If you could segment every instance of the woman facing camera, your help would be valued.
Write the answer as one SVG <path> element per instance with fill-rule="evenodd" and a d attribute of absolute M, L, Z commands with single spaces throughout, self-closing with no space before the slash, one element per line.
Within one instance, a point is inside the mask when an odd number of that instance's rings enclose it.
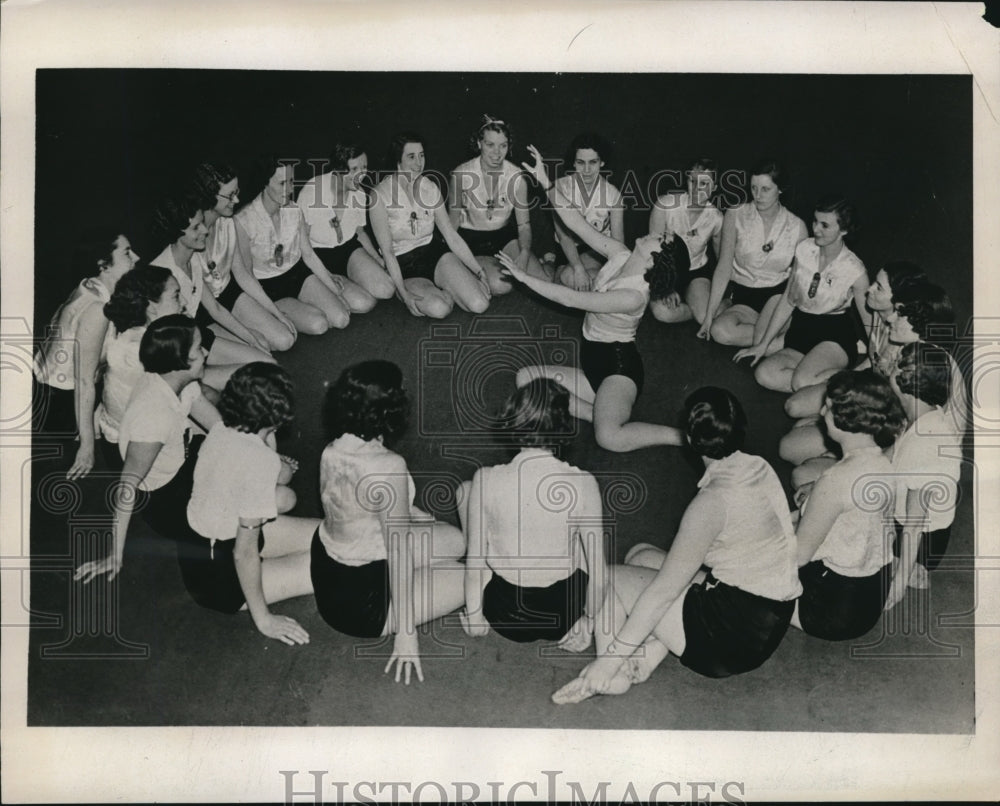
<path fill-rule="evenodd" d="M 401 132 L 391 140 L 391 154 L 396 170 L 376 185 L 371 212 L 371 225 L 397 294 L 413 315 L 443 318 L 449 314 L 454 304 L 471 313 L 482 313 L 488 308 L 491 295 L 488 277 L 449 219 L 440 190 L 431 179 L 423 175 L 425 160 L 422 138 L 411 132 Z"/>
<path fill-rule="evenodd" d="M 522 271 L 547 279 L 543 268 L 531 251 L 532 241 L 527 186 L 522 171 L 507 159 L 511 143 L 510 129 L 505 122 L 483 115 L 484 122 L 471 138 L 473 150 L 477 156 L 459 165 L 451 173 L 449 209 L 450 219 L 486 274 L 493 294 L 507 293 L 512 287 L 501 275 L 502 268 L 494 255 L 502 251 L 514 259 Z"/>
<path fill-rule="evenodd" d="M 843 457 L 819 477 L 801 508 L 797 529 L 799 573 L 803 589 L 791 623 L 809 634 L 827 640 L 848 640 L 865 634 L 877 623 L 886 601 L 891 571 L 891 532 L 886 528 L 893 510 L 892 467 L 883 450 L 892 445 L 905 423 L 905 414 L 888 381 L 871 370 L 839 372 L 830 378 L 822 414 L 827 433 L 840 447 Z"/>
<path fill-rule="evenodd" d="M 650 214 L 649 234 L 660 234 L 665 241 L 678 236 L 687 246 L 690 259 L 689 271 L 678 275 L 676 291 L 665 300 L 650 303 L 650 310 L 655 318 L 666 323 L 684 322 L 693 318 L 700 324 L 704 321 L 711 289 L 711 282 L 720 248 L 723 215 L 711 200 L 716 187 L 716 168 L 713 160 L 702 158 L 693 162 L 686 171 L 687 192 L 671 192 L 658 197 Z M 710 243 L 714 254 L 709 253 Z"/>
<path fill-rule="evenodd" d="M 69 479 L 83 478 L 92 470 L 95 459 L 94 415 L 97 377 L 108 321 L 103 310 L 119 280 L 134 268 L 138 258 L 126 237 L 111 228 L 89 232 L 78 246 L 75 256 L 76 269 L 85 276 L 67 300 L 56 312 L 33 364 L 34 385 L 33 396 L 35 400 L 44 399 L 44 404 L 34 403 L 36 411 L 44 411 L 44 420 L 35 426 L 35 431 L 53 433 L 78 431 L 80 445 L 67 475 Z"/>
<path fill-rule="evenodd" d="M 606 162 L 610 157 L 611 145 L 600 135 L 587 132 L 574 137 L 566 156 L 565 164 L 572 167 L 571 171 L 554 182 L 559 192 L 596 232 L 619 242 L 624 242 L 624 211 L 620 191 L 602 175 Z M 588 242 L 566 226 L 558 215 L 555 220 L 556 240 L 565 258 L 565 263 L 556 269 L 556 279 L 564 285 L 579 291 L 589 291 L 604 262 L 602 254 L 594 251 Z"/>
<path fill-rule="evenodd" d="M 204 216 L 204 224 L 208 231 L 204 250 L 194 252 L 191 259 L 194 265 L 201 269 L 206 287 L 220 307 L 228 311 L 257 337 L 258 343 L 263 343 L 273 350 L 289 350 L 296 340 L 297 332 L 292 321 L 279 310 L 244 264 L 238 248 L 237 230 L 233 217 L 240 190 L 238 177 L 229 166 L 203 163 L 195 171 L 194 189 Z"/>
<path fill-rule="evenodd" d="M 747 672 L 760 666 L 772 655 L 787 630 L 801 588 L 796 572 L 796 539 L 783 489 L 773 469 L 760 457 L 741 453 L 747 422 L 739 401 L 727 390 L 708 386 L 695 392 L 686 400 L 684 422 L 689 444 L 705 468 L 698 493 L 687 508 L 668 552 L 643 543 L 633 548 L 624 565 L 611 567 L 609 579 L 612 587 L 607 599 L 611 612 L 598 614 L 597 659 L 584 668 L 580 675 L 552 695 L 556 704 L 575 703 L 597 694 L 622 694 L 635 683 L 643 682 L 669 652 L 677 656 L 682 664 L 704 676 L 723 677 Z"/>
<path fill-rule="evenodd" d="M 372 243 L 366 230 L 369 201 L 363 185 L 368 173 L 368 157 L 358 146 L 338 143 L 331 154 L 331 171 L 314 177 L 303 186 L 296 201 L 304 216 L 313 250 L 331 274 L 346 278 L 377 299 L 389 299 L 396 291 L 382 258 Z"/>
<path fill-rule="evenodd" d="M 471 482 L 463 483 L 463 525 L 469 545 L 466 560 L 464 629 L 472 636 L 485 635 L 491 626 L 501 636 L 517 643 L 551 639 L 568 651 L 583 651 L 591 642 L 595 617 L 603 605 L 606 581 L 600 492 L 595 477 L 554 457 L 553 446 L 571 437 L 575 429 L 569 410 L 569 393 L 550 379 L 536 379 L 510 395 L 501 415 L 502 432 L 521 448 L 510 463 L 478 469 Z"/>
<path fill-rule="evenodd" d="M 623 242 L 597 232 L 549 179 L 540 153 L 532 146 L 528 147 L 536 163 L 525 166 L 549 193 L 555 209 L 564 226 L 606 259 L 590 291 L 579 291 L 554 282 L 543 281 L 522 271 L 510 257 L 500 252 L 497 257 L 513 277 L 543 297 L 562 305 L 585 311 L 580 368 L 561 366 L 533 366 L 518 371 L 516 384 L 521 387 L 539 376 L 554 379 L 570 391 L 570 411 L 574 416 L 592 422 L 597 444 L 608 451 L 625 452 L 655 445 L 681 445 L 683 435 L 674 427 L 630 421 L 632 409 L 645 381 L 643 363 L 635 343 L 636 331 L 650 299 L 663 299 L 673 291 L 676 274 L 687 270 L 687 252 L 679 238 L 664 245 L 657 234 L 640 237 L 631 251 Z"/>
<path fill-rule="evenodd" d="M 371 295 L 344 278 L 330 273 L 313 251 L 301 209 L 291 202 L 294 182 L 294 170 L 291 165 L 281 164 L 274 156 L 266 156 L 257 165 L 257 185 L 263 187 L 252 201 L 235 215 L 240 255 L 244 265 L 248 266 L 266 294 L 291 321 L 299 332 L 315 335 L 322 334 L 330 328 L 343 328 L 348 325 L 351 313 L 369 311 L 376 302 Z"/>
<path fill-rule="evenodd" d="M 386 361 L 369 361 L 347 368 L 326 395 L 326 414 L 333 441 L 326 446 L 321 459 L 320 484 L 324 517 L 312 540 L 311 575 L 319 614 L 334 630 L 355 637 L 395 636 L 386 672 L 396 663 L 396 683 L 403 677 L 408 686 L 412 672 L 423 681 L 416 627 L 459 608 L 464 600 L 463 567 L 457 560 L 465 554 L 465 538 L 457 528 L 437 521 L 414 505 L 415 488 L 404 458 L 390 448 L 406 429 L 409 402 L 398 366 Z"/>
<path fill-rule="evenodd" d="M 710 338 L 722 344 L 747 347 L 760 340 L 785 287 L 798 243 L 808 237 L 805 224 L 781 204 L 780 196 L 789 183 L 787 173 L 777 162 L 766 161 L 754 166 L 750 180 L 751 201 L 727 211 L 723 223 L 719 261 L 713 276 L 706 316 L 698 333 L 699 338 Z M 731 284 L 731 304 L 724 301 Z"/>
<path fill-rule="evenodd" d="M 845 245 L 844 240 L 855 228 L 857 215 L 853 205 L 842 197 L 830 196 L 819 201 L 815 207 L 813 226 L 814 237 L 800 242 L 796 248 L 791 278 L 769 321 L 762 337 L 751 346 L 736 353 L 735 360 L 750 358 L 756 367 L 755 378 L 760 385 L 771 390 L 789 393 L 824 381 L 838 370 L 848 367 L 856 358 L 858 337 L 850 311 L 852 302 L 866 326 L 872 318 L 865 305 L 865 297 L 869 284 L 865 264 Z"/>

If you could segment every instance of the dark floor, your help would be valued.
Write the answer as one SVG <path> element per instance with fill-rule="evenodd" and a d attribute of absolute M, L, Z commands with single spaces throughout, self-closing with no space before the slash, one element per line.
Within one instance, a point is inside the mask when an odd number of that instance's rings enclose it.
<path fill-rule="evenodd" d="M 50 459 L 38 445 L 33 465 L 32 548 L 32 604 L 36 626 L 31 632 L 28 689 L 29 726 L 196 725 L 392 725 L 774 730 L 866 732 L 969 733 L 974 731 L 973 577 L 970 558 L 973 552 L 971 473 L 965 472 L 951 550 L 954 570 L 940 569 L 926 598 L 910 590 L 906 602 L 863 639 L 849 644 L 824 644 L 792 629 L 772 659 L 753 673 L 722 681 L 700 678 L 669 657 L 648 682 L 623 697 L 596 698 L 576 707 L 555 707 L 550 693 L 577 673 L 586 659 L 540 645 L 515 645 L 496 636 L 468 639 L 453 618 L 434 623 L 421 640 L 425 682 L 406 689 L 382 675 L 387 647 L 346 638 L 330 630 L 316 613 L 311 597 L 275 605 L 275 610 L 300 620 L 313 637 L 310 645 L 292 648 L 261 637 L 245 614 L 229 617 L 197 608 L 182 587 L 172 545 L 154 536 L 135 518 L 122 575 L 110 586 L 75 587 L 69 571 L 92 533 L 106 528 L 105 478 L 95 476 L 75 488 L 60 481 L 69 462 L 63 455 Z M 514 291 L 477 319 L 457 311 L 444 324 L 410 318 L 397 301 L 383 303 L 342 332 L 305 338 L 280 360 L 297 381 L 298 419 L 279 447 L 300 460 L 297 514 L 318 516 L 317 469 L 323 444 L 319 414 L 324 385 L 348 365 L 364 358 L 386 358 L 401 364 L 414 403 L 411 429 L 398 448 L 414 473 L 420 505 L 455 523 L 451 490 L 479 464 L 503 460 L 481 428 L 513 385 L 513 371 L 525 362 L 575 351 L 579 319 Z M 667 328 L 647 317 L 638 334 L 647 372 L 646 391 L 637 404 L 634 417 L 672 423 L 687 392 L 707 382 L 727 386 L 743 400 L 751 425 L 747 449 L 770 459 L 786 485 L 789 468 L 776 458 L 776 441 L 787 425 L 779 396 L 757 388 L 747 367 L 731 364 L 731 350 L 694 339 L 694 325 Z M 583 424 L 565 458 L 597 475 L 615 525 L 611 557 L 620 562 L 627 548 L 641 540 L 667 547 L 700 474 L 677 449 L 649 449 L 619 456 L 596 448 L 590 426 Z"/>

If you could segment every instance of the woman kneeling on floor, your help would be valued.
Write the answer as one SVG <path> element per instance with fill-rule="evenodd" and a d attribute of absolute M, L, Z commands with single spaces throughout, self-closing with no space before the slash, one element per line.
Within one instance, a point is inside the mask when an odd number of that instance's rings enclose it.
<path fill-rule="evenodd" d="M 756 669 L 772 655 L 787 630 L 801 586 L 796 574 L 796 539 L 782 486 L 772 468 L 762 458 L 741 453 L 747 423 L 741 404 L 729 391 L 709 386 L 695 391 L 686 402 L 685 430 L 691 447 L 706 467 L 698 493 L 685 512 L 668 553 L 647 544 L 639 544 L 626 555 L 626 565 L 610 569 L 614 595 L 607 598 L 612 611 L 598 614 L 597 658 L 575 678 L 552 695 L 556 704 L 576 703 L 596 694 L 623 694 L 634 683 L 643 682 L 669 652 L 678 656 L 682 664 L 707 677 L 724 677 Z M 703 564 L 712 569 L 707 575 L 700 570 Z"/>
<path fill-rule="evenodd" d="M 485 636 L 491 626 L 503 637 L 516 642 L 556 639 L 563 650 L 582 651 L 590 645 L 596 615 L 604 601 L 606 566 L 603 551 L 601 492 L 593 475 L 557 459 L 552 446 L 573 436 L 575 425 L 569 410 L 569 392 L 551 379 L 535 379 L 508 397 L 500 421 L 520 451 L 509 464 L 481 468 L 463 487 L 463 524 L 469 544 L 465 576 L 466 611 L 462 623 L 469 636 Z"/>

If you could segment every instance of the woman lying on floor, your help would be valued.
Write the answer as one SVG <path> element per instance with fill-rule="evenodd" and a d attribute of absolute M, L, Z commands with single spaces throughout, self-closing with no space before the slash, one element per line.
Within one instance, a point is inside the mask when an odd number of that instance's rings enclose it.
<path fill-rule="evenodd" d="M 756 669 L 772 655 L 787 630 L 801 586 L 796 573 L 796 539 L 783 489 L 772 468 L 762 458 L 741 453 L 747 421 L 739 401 L 727 390 L 709 386 L 695 391 L 686 401 L 686 433 L 690 445 L 705 467 L 698 494 L 687 508 L 668 552 L 643 543 L 631 549 L 623 566 L 612 566 L 609 577 L 612 587 L 606 601 L 612 612 L 598 614 L 597 659 L 585 667 L 579 676 L 552 694 L 556 704 L 575 703 L 597 694 L 621 694 L 646 679 L 669 652 L 679 657 L 682 664 L 707 677 L 724 677 Z M 711 569 L 707 575 L 699 569 L 704 565 Z"/>

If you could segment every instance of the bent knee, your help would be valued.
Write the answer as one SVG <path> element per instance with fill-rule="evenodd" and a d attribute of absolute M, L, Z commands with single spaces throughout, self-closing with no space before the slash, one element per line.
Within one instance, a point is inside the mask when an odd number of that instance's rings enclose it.
<path fill-rule="evenodd" d="M 421 307 L 421 311 L 428 317 L 436 319 L 442 319 L 446 317 L 451 313 L 453 306 L 451 302 L 441 297 L 437 296 L 432 298 L 427 299 Z"/>
<path fill-rule="evenodd" d="M 467 301 L 464 307 L 471 313 L 476 314 L 483 314 L 488 308 L 490 303 L 488 298 L 483 294 L 477 294 Z"/>
<path fill-rule="evenodd" d="M 276 507 L 279 514 L 285 513 L 293 509 L 297 502 L 297 496 L 291 488 L 284 486 L 279 486 L 276 490 Z"/>
<path fill-rule="evenodd" d="M 366 313 L 372 310 L 375 306 L 377 301 L 374 296 L 367 292 L 358 295 L 351 300 L 351 313 Z"/>
<path fill-rule="evenodd" d="M 345 310 L 332 310 L 324 312 L 330 328 L 343 329 L 347 327 L 350 322 L 350 313 Z"/>
<path fill-rule="evenodd" d="M 605 426 L 597 425 L 595 428 L 595 440 L 602 449 L 614 452 L 624 452 L 628 450 L 622 438 L 622 428 L 615 426 Z"/>
<path fill-rule="evenodd" d="M 654 318 L 658 321 L 669 324 L 680 322 L 683 318 L 682 314 L 683 310 L 680 306 L 670 307 L 660 300 L 655 302 L 651 302 L 649 308 Z"/>
<path fill-rule="evenodd" d="M 328 318 L 318 309 L 313 312 L 306 313 L 298 317 L 296 325 L 299 330 L 309 335 L 320 335 L 326 332 L 331 327 Z"/>
<path fill-rule="evenodd" d="M 734 341 L 734 337 L 731 329 L 727 323 L 723 321 L 715 321 L 712 325 L 710 331 L 712 339 L 716 342 L 725 345 L 731 345 Z"/>
<path fill-rule="evenodd" d="M 288 351 L 294 344 L 296 339 L 294 335 L 283 328 L 283 330 L 265 338 L 273 351 Z"/>

